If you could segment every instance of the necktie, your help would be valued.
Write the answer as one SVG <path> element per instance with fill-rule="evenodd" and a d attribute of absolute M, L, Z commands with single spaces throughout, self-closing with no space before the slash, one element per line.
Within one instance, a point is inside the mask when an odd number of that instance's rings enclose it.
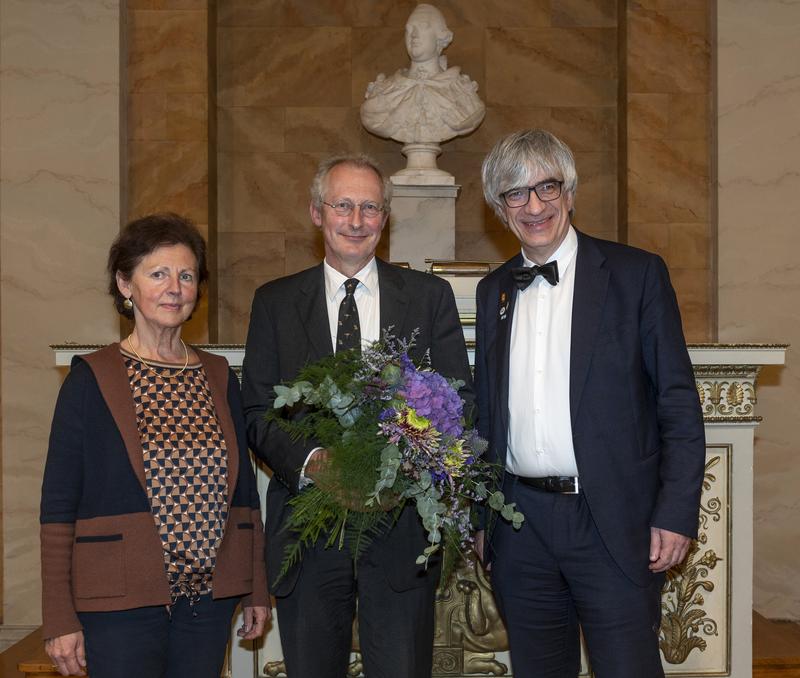
<path fill-rule="evenodd" d="M 358 312 L 354 296 L 354 293 L 359 283 L 358 279 L 353 278 L 345 281 L 344 285 L 346 294 L 341 303 L 339 308 L 336 347 L 337 352 L 355 348 L 360 350 L 361 342 L 360 326 Z"/>
<path fill-rule="evenodd" d="M 557 284 L 559 280 L 557 261 L 551 261 L 539 266 L 535 265 L 530 267 L 524 266 L 512 268 L 512 273 L 515 283 L 519 290 L 524 290 L 531 284 L 537 275 L 541 275 L 546 280 L 553 286 Z"/>

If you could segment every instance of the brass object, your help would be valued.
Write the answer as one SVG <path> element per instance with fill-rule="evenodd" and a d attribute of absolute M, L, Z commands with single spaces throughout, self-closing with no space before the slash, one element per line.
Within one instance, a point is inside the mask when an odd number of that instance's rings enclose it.
<path fill-rule="evenodd" d="M 267 662 L 263 669 L 264 675 L 270 677 L 270 678 L 283 676 L 287 676 L 285 664 L 283 660 L 275 661 Z"/>
<path fill-rule="evenodd" d="M 436 621 L 434 641 L 433 676 L 491 675 L 503 676 L 508 674 L 508 666 L 496 659 L 495 652 L 508 651 L 508 638 L 493 596 L 490 584 L 482 568 L 473 557 L 461 562 L 444 588 L 438 591 L 435 612 Z"/>
<path fill-rule="evenodd" d="M 484 276 L 491 272 L 492 268 L 492 264 L 488 262 L 456 261 L 448 261 L 432 260 L 426 258 L 425 261 L 429 266 L 429 272 L 438 275 L 471 276 Z"/>

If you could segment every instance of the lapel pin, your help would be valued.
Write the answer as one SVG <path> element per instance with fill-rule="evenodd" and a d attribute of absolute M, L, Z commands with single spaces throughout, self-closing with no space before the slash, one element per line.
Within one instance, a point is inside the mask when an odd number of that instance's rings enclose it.
<path fill-rule="evenodd" d="M 507 293 L 503 290 L 500 295 L 500 305 L 499 314 L 500 320 L 505 320 L 507 316 L 508 306 L 509 305 L 508 300 Z"/>

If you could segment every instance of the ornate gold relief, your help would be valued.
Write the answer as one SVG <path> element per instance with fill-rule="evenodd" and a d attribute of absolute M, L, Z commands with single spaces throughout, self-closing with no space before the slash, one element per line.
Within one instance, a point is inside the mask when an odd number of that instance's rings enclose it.
<path fill-rule="evenodd" d="M 729 456 L 713 455 L 706 460 L 699 520 L 698 540 L 694 541 L 683 564 L 669 571 L 662 592 L 662 620 L 659 636 L 659 645 L 666 664 L 676 666 L 680 675 L 688 659 L 699 668 L 703 665 L 727 664 L 727 639 L 729 632 L 729 611 L 723 616 L 714 616 L 722 611 L 720 597 L 726 594 L 726 577 L 710 574 L 724 558 L 719 553 L 719 548 L 727 555 L 727 534 L 714 526 L 728 516 L 726 494 L 721 498 L 718 492 L 728 493 L 726 486 L 718 487 L 717 467 L 728 475 L 731 470 L 721 463 L 726 459 L 730 462 Z M 709 639 L 721 636 L 723 642 L 715 645 L 713 658 L 692 661 L 689 656 L 695 653 L 705 653 L 709 648 Z M 697 670 L 697 674 L 720 675 L 717 671 Z M 719 591 L 715 582 L 719 582 L 723 590 Z M 721 646 L 724 657 L 719 657 Z M 717 613 L 708 611 L 716 607 Z"/>
<path fill-rule="evenodd" d="M 508 650 L 508 639 L 488 581 L 482 568 L 473 560 L 461 562 L 445 588 L 437 593 L 436 612 L 436 628 L 434 642 L 434 676 L 490 675 L 499 676 L 508 675 L 508 666 L 497 659 L 494 653 Z"/>
<path fill-rule="evenodd" d="M 758 366 L 697 366 L 695 370 L 696 386 L 704 417 L 707 422 L 733 419 L 751 421 L 758 420 L 754 413 L 754 406 L 756 402 L 756 380 L 759 370 Z"/>
<path fill-rule="evenodd" d="M 700 541 L 695 541 L 692 546 L 683 565 L 668 572 L 662 595 L 662 622 L 659 637 L 659 645 L 666 662 L 673 664 L 682 664 L 694 649 L 705 651 L 708 642 L 701 635 L 718 635 L 718 625 L 716 621 L 707 616 L 705 611 L 701 606 L 705 603 L 702 591 L 710 592 L 714 590 L 714 584 L 707 579 L 709 569 L 713 569 L 720 559 L 713 550 L 707 550 L 698 558 L 700 550 Z"/>

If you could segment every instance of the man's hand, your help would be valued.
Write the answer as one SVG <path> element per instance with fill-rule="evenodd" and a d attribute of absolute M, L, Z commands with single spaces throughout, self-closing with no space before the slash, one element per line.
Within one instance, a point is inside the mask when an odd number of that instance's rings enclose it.
<path fill-rule="evenodd" d="M 650 562 L 649 569 L 655 573 L 663 572 L 682 562 L 686 556 L 691 542 L 689 537 L 660 528 L 651 527 L 651 538 L 649 558 Z"/>
<path fill-rule="evenodd" d="M 84 670 L 86 666 L 84 639 L 83 631 L 78 631 L 45 640 L 45 650 L 63 677 L 72 675 L 81 676 L 86 675 Z"/>
<path fill-rule="evenodd" d="M 340 485 L 334 478 L 330 468 L 331 452 L 324 448 L 318 448 L 308 459 L 305 469 L 305 476 L 313 481 L 316 486 L 334 496 L 341 505 L 353 511 L 363 512 L 388 511 L 395 507 L 399 502 L 399 498 L 396 494 L 386 490 L 381 491 L 380 503 L 374 503 L 370 506 L 366 506 L 366 497 L 345 486 Z"/>
<path fill-rule="evenodd" d="M 251 640 L 256 639 L 262 636 L 264 631 L 266 621 L 271 619 L 271 609 L 264 606 L 257 606 L 253 607 L 245 606 L 242 611 L 244 617 L 242 626 L 237 631 L 237 635 L 244 640 Z"/>
<path fill-rule="evenodd" d="M 326 478 L 325 477 L 329 465 L 330 453 L 326 448 L 319 448 L 313 452 L 307 461 L 304 473 L 306 477 L 313 481 L 316 484 L 324 487 Z"/>

